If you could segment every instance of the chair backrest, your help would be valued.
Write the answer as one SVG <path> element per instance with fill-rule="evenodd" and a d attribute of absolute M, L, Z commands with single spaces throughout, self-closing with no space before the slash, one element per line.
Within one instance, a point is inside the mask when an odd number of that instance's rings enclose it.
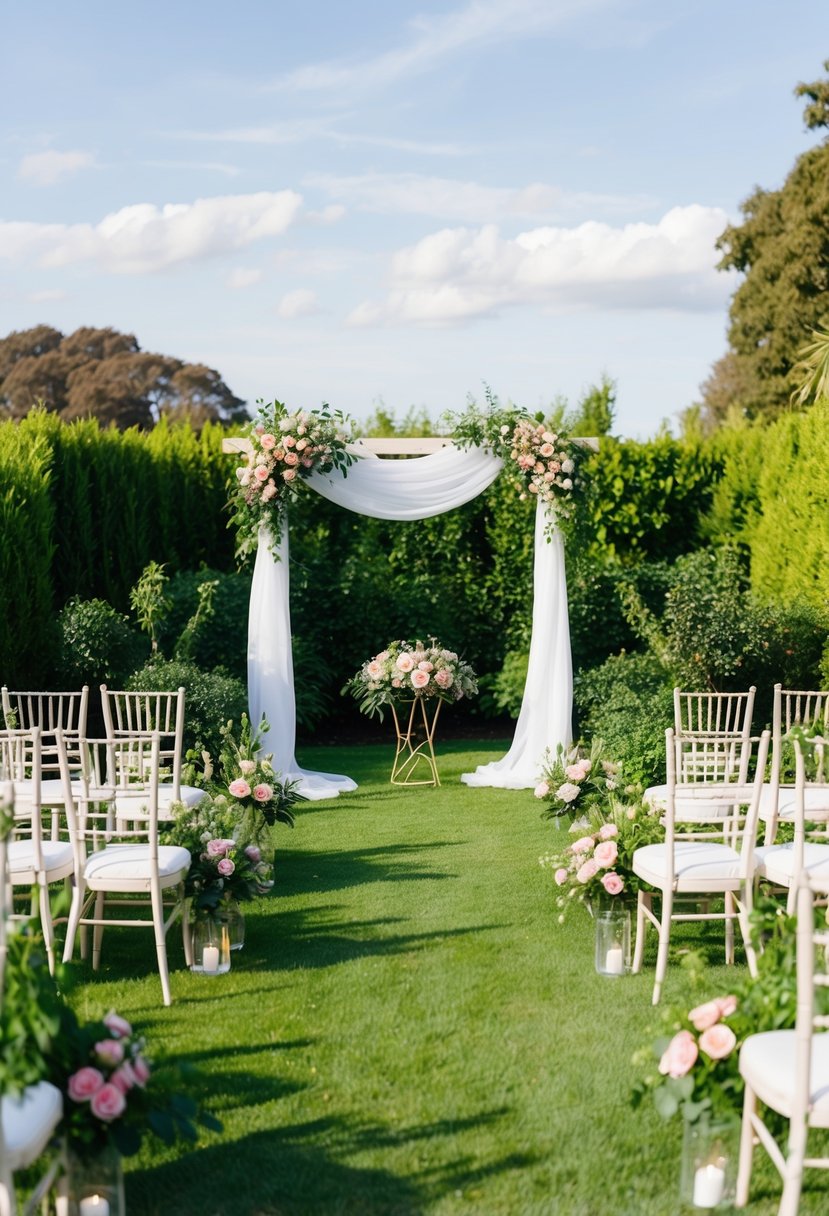
<path fill-rule="evenodd" d="M 824 733 L 829 732 L 829 690 L 784 690 L 781 684 L 775 684 L 774 689 L 773 716 L 772 722 L 773 744 L 771 782 L 774 788 L 779 788 L 782 771 L 782 763 L 785 738 L 795 726 L 822 726 Z"/>
<path fill-rule="evenodd" d="M 132 787 L 140 791 L 127 815 L 116 811 L 110 802 L 101 802 L 94 778 L 90 785 L 90 773 L 85 771 L 77 783 L 74 797 L 76 808 L 70 819 L 70 834 L 75 852 L 75 863 L 80 873 L 89 853 L 97 851 L 113 843 L 139 843 L 149 846 L 151 867 L 157 877 L 158 853 L 158 792 L 161 750 L 159 731 L 143 735 L 132 734 L 128 737 L 93 742 L 108 753 L 107 768 L 111 771 L 128 771 L 140 776 L 140 781 Z"/>
<path fill-rule="evenodd" d="M 101 698 L 107 738 L 123 744 L 132 737 L 146 737 L 155 732 L 160 736 L 159 772 L 168 772 L 173 789 L 173 800 L 180 797 L 185 705 L 185 688 L 180 686 L 176 691 L 135 692 L 108 690 L 107 685 L 101 685 Z M 128 749 L 121 748 L 115 753 L 119 766 L 112 778 L 118 786 L 124 788 L 144 780 L 137 762 L 145 752 L 139 745 L 136 755 L 130 756 Z"/>
<path fill-rule="evenodd" d="M 817 990 L 829 988 L 829 976 L 824 962 L 823 968 L 815 968 L 816 953 L 825 961 L 829 947 L 829 934 L 825 925 L 816 931 L 814 912 L 815 896 L 821 897 L 827 894 L 825 886 L 818 887 L 801 872 L 797 893 L 797 1003 L 795 1029 L 796 1042 L 795 1061 L 795 1079 L 791 1116 L 792 1121 L 805 1120 L 809 1109 L 812 1042 L 813 1032 L 829 1030 L 829 1015 L 815 1012 Z"/>
<path fill-rule="evenodd" d="M 677 774 L 681 781 L 719 782 L 724 781 L 746 781 L 750 756 L 751 727 L 756 689 L 754 685 L 746 693 L 721 693 L 684 690 L 674 687 L 674 730 L 677 747 Z"/>
<path fill-rule="evenodd" d="M 52 736 L 57 728 L 62 731 L 70 765 L 75 766 L 81 763 L 80 741 L 87 733 L 89 689 L 85 684 L 80 691 L 66 692 L 33 692 L 11 691 L 4 685 L 1 690 L 3 714 L 6 729 L 30 730 L 38 727 L 44 736 Z M 60 762 L 48 738 L 43 740 L 41 762 L 44 774 L 60 777 Z"/>

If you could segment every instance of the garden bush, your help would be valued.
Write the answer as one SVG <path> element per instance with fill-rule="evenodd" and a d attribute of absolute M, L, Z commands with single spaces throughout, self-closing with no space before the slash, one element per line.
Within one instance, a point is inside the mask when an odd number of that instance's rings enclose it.
<path fill-rule="evenodd" d="M 599 667 L 577 676 L 574 683 L 574 698 L 578 716 L 578 735 L 585 740 L 601 738 L 609 756 L 622 762 L 625 783 L 640 783 L 645 786 L 663 781 L 665 774 L 665 730 L 673 724 L 673 679 L 654 653 L 614 655 Z"/>
<path fill-rule="evenodd" d="M 186 570 L 175 572 L 164 587 L 169 607 L 158 629 L 159 649 L 166 655 L 173 655 L 184 630 L 198 607 L 198 587 L 207 582 L 216 581 L 217 585 L 212 602 L 212 611 L 198 628 L 192 640 L 191 659 L 202 669 L 212 669 L 220 667 L 239 679 L 246 679 L 248 615 L 251 579 L 247 572 L 223 572 L 203 565 L 198 571 Z"/>
<path fill-rule="evenodd" d="M 129 678 L 126 687 L 134 691 L 172 691 L 183 685 L 186 691 L 186 701 L 184 750 L 205 749 L 216 759 L 221 745 L 221 726 L 231 719 L 238 724 L 242 714 L 247 712 L 247 690 L 240 680 L 219 671 L 206 671 L 191 662 L 156 660 L 148 663 Z"/>
<path fill-rule="evenodd" d="M 115 687 L 122 687 L 127 678 L 147 658 L 148 642 L 130 623 L 128 618 L 100 599 L 85 600 L 75 597 L 64 606 L 58 617 L 60 644 L 57 667 L 59 681 L 63 687 L 72 688 L 87 684 L 93 687 L 103 682 Z"/>

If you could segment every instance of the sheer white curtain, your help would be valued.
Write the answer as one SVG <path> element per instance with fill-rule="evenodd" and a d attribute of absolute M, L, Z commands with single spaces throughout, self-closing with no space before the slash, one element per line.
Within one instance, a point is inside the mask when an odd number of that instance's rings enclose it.
<path fill-rule="evenodd" d="M 471 784 L 523 787 L 533 785 L 545 747 L 569 741 L 572 688 L 563 547 L 559 535 L 549 545 L 543 536 L 544 517 L 539 503 L 535 543 L 535 598 L 529 679 L 513 745 L 507 757 L 463 777 Z M 270 728 L 265 750 L 273 752 L 275 766 L 285 777 L 299 780 L 301 792 L 310 799 L 323 799 L 356 787 L 349 777 L 301 770 L 295 759 L 295 705 L 291 648 L 287 528 L 283 530 L 276 561 L 269 550 L 267 533 L 261 530 L 251 595 L 248 649 L 249 696 L 252 720 L 256 724 L 264 713 Z M 486 450 L 447 447 L 427 456 L 403 460 L 360 459 L 343 474 L 314 474 L 307 483 L 326 498 L 358 513 L 384 519 L 415 520 L 456 508 L 480 494 L 496 478 L 502 463 Z"/>

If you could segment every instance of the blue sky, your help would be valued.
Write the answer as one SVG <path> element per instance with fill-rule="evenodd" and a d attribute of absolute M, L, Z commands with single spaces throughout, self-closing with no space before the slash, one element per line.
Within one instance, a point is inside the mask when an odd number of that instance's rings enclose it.
<path fill-rule="evenodd" d="M 142 348 L 208 363 L 246 400 L 278 397 L 294 407 L 331 403 L 363 419 L 380 400 L 400 415 L 414 404 L 436 417 L 490 386 L 498 395 L 535 411 L 562 394 L 572 400 L 605 372 L 618 382 L 617 432 L 644 437 L 689 404 L 725 345 L 728 301 L 735 280 L 714 270 L 716 237 L 754 187 L 776 188 L 815 136 L 804 131 L 795 83 L 820 78 L 829 49 L 829 11 L 801 0 L 471 0 L 258 2 L 43 3 L 33 0 L 6 13 L 0 152 L 0 334 L 45 322 L 68 332 L 80 325 L 110 325 L 136 335 Z"/>

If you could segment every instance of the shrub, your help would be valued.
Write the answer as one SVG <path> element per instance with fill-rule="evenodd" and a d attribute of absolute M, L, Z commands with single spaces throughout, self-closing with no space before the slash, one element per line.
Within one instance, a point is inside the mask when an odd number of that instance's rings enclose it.
<path fill-rule="evenodd" d="M 198 604 L 198 589 L 205 583 L 214 581 L 218 583 L 213 597 L 211 613 L 198 627 L 192 639 L 192 659 L 200 668 L 211 669 L 220 667 L 240 679 L 246 678 L 248 615 L 251 578 L 247 573 L 226 573 L 204 566 L 197 571 L 187 570 L 172 575 L 164 589 L 169 606 L 167 614 L 158 626 L 159 647 L 164 654 L 172 654 L 188 622 L 196 611 Z"/>
<path fill-rule="evenodd" d="M 640 782 L 645 786 L 663 781 L 665 772 L 665 730 L 673 724 L 673 682 L 668 671 L 653 653 L 623 654 L 611 657 L 599 667 L 579 675 L 574 682 L 574 698 L 579 714 L 579 732 L 582 738 L 602 738 L 607 753 L 622 761 L 625 782 Z"/>
<path fill-rule="evenodd" d="M 184 744 L 185 751 L 198 747 L 208 750 L 214 758 L 218 755 L 222 740 L 220 732 L 224 723 L 230 719 L 238 722 L 242 714 L 247 712 L 247 695 L 245 687 L 240 680 L 218 671 L 205 671 L 193 663 L 178 661 L 156 661 L 147 663 L 128 680 L 126 687 L 134 691 L 169 691 L 182 686 L 186 689 Z"/>
<path fill-rule="evenodd" d="M 131 626 L 127 617 L 100 599 L 85 600 L 75 597 L 64 606 L 58 617 L 60 648 L 57 665 L 57 672 L 60 683 L 67 687 L 75 687 L 86 684 L 94 687 L 102 682 L 115 686 L 122 686 L 125 680 L 147 656 L 148 646 L 141 634 Z"/>
<path fill-rule="evenodd" d="M 479 708 L 485 716 L 494 716 L 501 712 L 506 712 L 512 719 L 517 719 L 520 712 L 528 670 L 529 655 L 527 651 L 511 651 L 506 654 L 500 673 L 483 677 L 479 682 L 481 694 Z"/>
<path fill-rule="evenodd" d="M 642 644 L 626 613 L 625 606 L 628 590 L 632 588 L 646 610 L 662 614 L 665 592 L 671 581 L 671 567 L 663 561 L 646 561 L 634 566 L 626 566 L 616 561 L 606 563 L 581 555 L 567 563 L 568 604 L 573 665 L 575 670 L 590 669 L 601 664 L 608 655 L 638 648 Z"/>

